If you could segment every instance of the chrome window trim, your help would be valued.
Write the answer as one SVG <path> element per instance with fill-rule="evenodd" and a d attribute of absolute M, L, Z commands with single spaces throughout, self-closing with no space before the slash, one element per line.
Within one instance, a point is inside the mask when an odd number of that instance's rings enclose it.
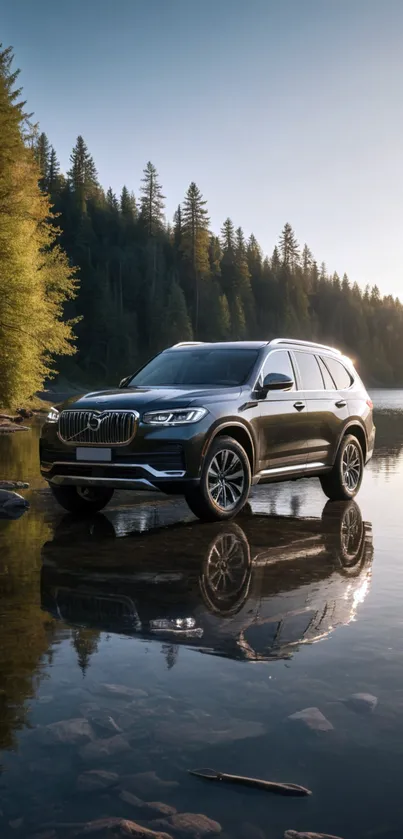
<path fill-rule="evenodd" d="M 294 373 L 295 384 L 297 385 L 297 379 L 295 374 L 296 372 L 293 364 L 291 350 L 284 346 L 277 346 L 269 351 L 264 357 L 261 364 L 252 390 L 256 391 L 258 382 L 261 375 L 266 362 L 270 356 L 276 353 L 281 352 L 287 352 L 290 358 L 290 363 Z M 292 393 L 301 392 L 297 386 L 295 390 L 281 391 L 277 391 L 277 393 Z"/>

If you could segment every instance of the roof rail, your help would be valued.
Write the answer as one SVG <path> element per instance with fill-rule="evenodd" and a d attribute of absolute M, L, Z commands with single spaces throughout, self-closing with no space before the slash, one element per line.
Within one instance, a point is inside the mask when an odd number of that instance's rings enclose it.
<path fill-rule="evenodd" d="M 342 355 L 341 351 L 333 347 L 319 343 L 315 342 L 300 340 L 287 339 L 281 338 L 277 338 L 270 341 L 270 345 L 274 344 L 275 345 L 279 344 L 284 345 L 291 345 L 304 346 L 308 348 L 315 348 L 323 350 L 327 350 L 332 352 L 338 355 Z"/>
<path fill-rule="evenodd" d="M 203 344 L 205 342 L 197 341 L 187 341 L 183 342 L 180 342 L 174 345 L 170 348 L 175 348 L 185 346 L 195 346 Z"/>

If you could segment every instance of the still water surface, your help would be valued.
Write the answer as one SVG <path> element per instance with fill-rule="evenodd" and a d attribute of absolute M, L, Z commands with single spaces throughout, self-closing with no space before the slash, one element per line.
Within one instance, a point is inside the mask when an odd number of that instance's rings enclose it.
<path fill-rule="evenodd" d="M 240 839 L 280 839 L 286 829 L 328 832 L 349 839 L 403 837 L 402 755 L 403 744 L 403 391 L 377 391 L 372 394 L 376 408 L 377 446 L 356 503 L 327 505 L 317 480 L 256 488 L 244 513 L 228 525 L 203 525 L 195 521 L 182 501 L 119 495 L 105 512 L 83 523 L 57 509 L 37 471 L 37 430 L 0 438 L 0 472 L 9 478 L 29 479 L 31 508 L 20 520 L 0 522 L 0 837 L 69 837 L 82 828 L 72 826 L 105 816 L 123 817 L 150 826 L 162 815 L 126 795 L 128 791 L 144 802 L 157 801 L 187 813 L 201 813 L 221 824 L 224 836 Z M 200 781 L 186 771 L 198 767 L 300 784 L 313 790 L 311 798 L 282 798 L 259 791 Z M 289 715 L 314 706 L 330 723 L 326 730 L 312 730 Z M 355 693 L 371 694 L 379 701 L 373 713 L 347 700 Z M 106 788 L 88 791 L 90 769 L 112 773 L 101 779 Z M 173 837 L 197 834 L 182 832 L 167 821 L 163 829 Z M 64 726 L 50 726 L 62 720 L 81 720 Z"/>

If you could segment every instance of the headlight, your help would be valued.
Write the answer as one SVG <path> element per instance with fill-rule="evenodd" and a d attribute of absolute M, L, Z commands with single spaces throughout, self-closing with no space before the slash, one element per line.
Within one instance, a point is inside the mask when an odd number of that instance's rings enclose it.
<path fill-rule="evenodd" d="M 162 426 L 167 426 L 180 425 L 199 422 L 207 413 L 206 408 L 194 408 L 192 409 L 176 409 L 164 411 L 156 411 L 147 413 L 143 415 L 143 422 L 147 424 Z"/>
<path fill-rule="evenodd" d="M 57 423 L 59 419 L 60 414 L 58 410 L 54 407 L 52 407 L 49 412 L 47 416 L 47 422 L 53 423 Z"/>

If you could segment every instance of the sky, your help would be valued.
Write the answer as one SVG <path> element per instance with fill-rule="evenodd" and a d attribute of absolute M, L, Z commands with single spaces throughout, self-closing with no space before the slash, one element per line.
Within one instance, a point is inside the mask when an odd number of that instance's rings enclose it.
<path fill-rule="evenodd" d="M 64 0 L 0 0 L 3 46 L 12 44 L 27 104 L 54 147 L 65 172 L 77 134 L 82 134 L 94 159 L 102 185 L 119 193 L 124 183 L 138 195 L 142 171 L 149 159 L 157 168 L 165 196 L 168 221 L 192 180 L 196 182 L 207 201 L 212 229 L 218 233 L 226 216 L 257 237 L 265 253 L 271 254 L 285 221 L 291 223 L 302 246 L 306 241 L 318 262 L 362 285 L 377 283 L 382 293 L 403 297 L 402 225 L 403 183 L 403 0 Z"/>

